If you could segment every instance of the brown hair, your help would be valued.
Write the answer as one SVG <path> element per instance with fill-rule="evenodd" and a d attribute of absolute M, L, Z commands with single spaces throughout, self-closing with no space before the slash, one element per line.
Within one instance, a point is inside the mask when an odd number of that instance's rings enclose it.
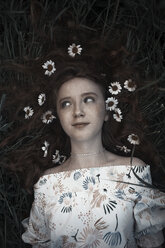
<path fill-rule="evenodd" d="M 142 84 L 137 68 L 131 67 L 126 59 L 130 56 L 120 43 L 109 44 L 107 41 L 95 37 L 90 39 L 86 36 L 86 41 L 82 39 L 82 45 L 83 49 L 81 55 L 76 55 L 74 59 L 68 55 L 67 48 L 64 44 L 57 48 L 57 44 L 49 47 L 49 51 L 44 51 L 42 57 L 34 59 L 27 59 L 21 64 L 11 63 L 6 67 L 17 72 L 17 74 L 13 74 L 13 80 L 8 87 L 3 89 L 7 96 L 6 100 L 5 109 L 3 113 L 10 122 L 14 120 L 11 130 L 8 135 L 0 144 L 1 148 L 6 149 L 7 153 L 4 157 L 4 162 L 10 170 L 18 174 L 24 188 L 30 191 L 41 175 L 45 170 L 54 166 L 52 162 L 52 156 L 56 150 L 67 157 L 70 155 L 70 143 L 69 139 L 61 127 L 56 111 L 56 98 L 59 89 L 64 82 L 76 77 L 87 78 L 100 85 L 106 100 L 109 95 L 108 87 L 111 82 L 118 81 L 122 86 L 126 80 L 131 78 L 136 84 L 138 89 Z M 109 111 L 109 119 L 103 126 L 102 139 L 104 147 L 108 150 L 120 155 L 128 156 L 115 147 L 126 145 L 130 150 L 133 146 L 128 142 L 127 138 L 129 134 L 134 133 L 138 135 L 140 139 L 140 145 L 136 147 L 134 156 L 138 157 L 155 168 L 159 163 L 159 158 L 155 148 L 145 135 L 147 128 L 147 124 L 139 108 L 139 98 L 138 91 L 130 92 L 124 89 L 122 93 L 117 95 L 119 106 L 123 112 L 123 119 L 121 123 L 116 122 L 112 117 L 112 115 Z M 42 66 L 47 60 L 51 60 L 55 62 L 56 72 L 50 76 L 44 75 L 44 70 Z M 52 123 L 48 124 L 42 123 L 41 118 L 42 114 L 47 110 L 51 110 L 56 117 Z M 34 110 L 34 115 L 29 119 L 25 119 L 23 109 L 26 106 L 31 106 Z M 38 95 L 44 91 L 47 99 L 43 106 L 39 106 L 37 102 Z M 43 157 L 43 152 L 41 148 L 46 139 L 50 145 L 47 157 Z M 21 83 L 22 78 L 24 83 Z M 20 76 L 16 77 L 18 73 Z"/>

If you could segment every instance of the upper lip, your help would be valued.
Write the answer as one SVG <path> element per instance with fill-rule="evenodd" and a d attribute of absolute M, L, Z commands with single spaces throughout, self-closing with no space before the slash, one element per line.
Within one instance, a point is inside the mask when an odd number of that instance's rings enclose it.
<path fill-rule="evenodd" d="M 78 123 L 73 123 L 72 126 L 81 125 L 90 124 L 87 122 L 76 122 Z"/>

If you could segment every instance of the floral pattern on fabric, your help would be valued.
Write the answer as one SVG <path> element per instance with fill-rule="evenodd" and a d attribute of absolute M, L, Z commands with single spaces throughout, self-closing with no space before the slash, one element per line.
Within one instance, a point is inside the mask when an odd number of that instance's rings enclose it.
<path fill-rule="evenodd" d="M 112 247 L 121 248 L 125 247 L 130 248 L 137 248 L 137 244 L 143 247 L 154 247 L 153 244 L 159 246 L 163 242 L 163 238 L 160 234 L 165 224 L 165 194 L 155 189 L 146 187 L 135 175 L 132 170 L 130 172 L 130 166 L 120 166 L 108 166 L 85 169 L 79 169 L 71 171 L 66 171 L 42 176 L 34 186 L 35 194 L 35 198 L 31 212 L 30 217 L 23 221 L 25 231 L 22 236 L 23 241 L 30 244 L 36 248 L 42 247 L 63 248 L 108 248 Z M 133 167 L 134 172 L 147 183 L 151 183 L 150 165 Z M 149 240 L 150 235 L 152 238 L 150 243 Z M 127 176 L 128 172 L 130 176 Z"/>

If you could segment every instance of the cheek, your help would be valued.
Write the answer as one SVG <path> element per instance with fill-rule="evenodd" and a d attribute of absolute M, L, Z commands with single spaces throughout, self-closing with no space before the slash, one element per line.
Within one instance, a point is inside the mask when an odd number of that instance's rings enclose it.
<path fill-rule="evenodd" d="M 62 126 L 63 126 L 63 125 L 66 121 L 67 117 L 66 119 L 66 115 L 61 112 L 58 112 L 58 117 Z"/>
<path fill-rule="evenodd" d="M 92 113 L 91 111 L 91 117 L 93 126 L 94 126 L 96 127 L 97 125 L 97 129 L 103 128 L 102 127 L 105 120 L 106 113 L 104 109 L 105 108 L 96 108 L 95 111 L 94 109 Z"/>
<path fill-rule="evenodd" d="M 62 111 L 58 111 L 58 113 L 57 111 L 58 117 L 60 121 L 60 123 L 64 131 L 67 133 L 67 131 L 69 127 L 68 123 L 69 125 L 69 117 L 66 112 L 64 114 Z"/>
<path fill-rule="evenodd" d="M 103 104 L 101 104 L 97 106 L 96 109 L 96 111 L 97 115 L 96 113 L 97 117 L 101 120 L 100 121 L 104 120 L 106 114 L 105 105 Z"/>

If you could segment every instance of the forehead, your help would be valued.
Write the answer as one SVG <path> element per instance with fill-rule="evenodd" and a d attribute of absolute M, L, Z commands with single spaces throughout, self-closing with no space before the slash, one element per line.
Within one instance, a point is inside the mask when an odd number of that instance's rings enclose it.
<path fill-rule="evenodd" d="M 102 95 L 101 89 L 99 85 L 92 81 L 88 79 L 84 78 L 74 78 L 64 83 L 60 88 L 58 92 L 58 98 L 61 97 L 63 97 L 67 95 L 81 95 L 83 93 L 92 92 L 97 94 L 98 95 Z"/>

